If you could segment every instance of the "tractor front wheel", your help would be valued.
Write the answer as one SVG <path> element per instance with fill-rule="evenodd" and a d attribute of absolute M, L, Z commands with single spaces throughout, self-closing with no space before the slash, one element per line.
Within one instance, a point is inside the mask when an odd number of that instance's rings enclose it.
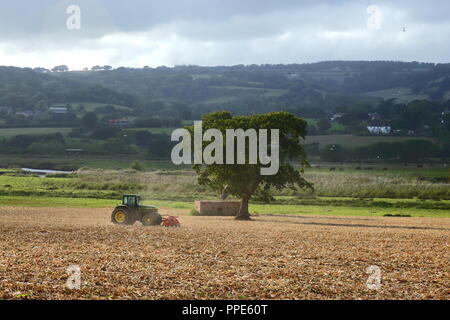
<path fill-rule="evenodd" d="M 141 221 L 144 226 L 152 226 L 161 225 L 162 221 L 162 217 L 158 214 L 152 213 L 147 213 L 142 217 Z"/>
<path fill-rule="evenodd" d="M 121 208 L 119 208 L 114 210 L 111 216 L 111 220 L 114 224 L 123 225 L 130 225 L 135 224 L 136 220 L 132 212 L 129 211 Z"/>

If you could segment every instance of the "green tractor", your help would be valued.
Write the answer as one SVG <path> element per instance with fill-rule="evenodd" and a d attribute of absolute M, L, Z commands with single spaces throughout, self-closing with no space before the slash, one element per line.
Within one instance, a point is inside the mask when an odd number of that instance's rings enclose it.
<path fill-rule="evenodd" d="M 154 226 L 159 225 L 163 222 L 163 218 L 158 212 L 158 208 L 153 206 L 146 206 L 140 205 L 141 196 L 136 195 L 124 195 L 123 198 L 122 204 L 117 206 L 112 213 L 111 219 L 114 224 L 123 225 L 133 225 L 136 221 L 140 221 L 144 226 Z"/>

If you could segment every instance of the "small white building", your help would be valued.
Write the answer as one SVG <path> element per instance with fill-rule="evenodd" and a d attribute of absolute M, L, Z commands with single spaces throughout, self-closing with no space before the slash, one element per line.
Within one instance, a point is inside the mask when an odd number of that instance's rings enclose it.
<path fill-rule="evenodd" d="M 56 114 L 66 114 L 68 111 L 66 107 L 50 107 L 49 110 L 51 113 Z"/>
<path fill-rule="evenodd" d="M 341 113 L 337 113 L 333 115 L 330 119 L 330 121 L 334 121 L 338 119 L 343 117 L 345 115 Z"/>
<path fill-rule="evenodd" d="M 391 132 L 391 127 L 389 126 L 368 126 L 367 129 L 371 134 L 390 134 Z"/>

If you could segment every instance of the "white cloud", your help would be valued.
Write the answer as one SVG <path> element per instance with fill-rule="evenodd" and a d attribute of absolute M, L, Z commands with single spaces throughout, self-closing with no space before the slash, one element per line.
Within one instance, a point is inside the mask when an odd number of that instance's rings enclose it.
<path fill-rule="evenodd" d="M 367 28 L 367 7 L 372 3 L 368 1 L 352 1 L 340 6 L 332 5 L 325 2 L 313 5 L 265 10 L 253 15 L 249 10 L 226 15 L 222 18 L 212 19 L 203 13 L 201 18 L 179 16 L 144 28 L 130 30 L 116 25 L 110 28 L 100 28 L 101 32 L 91 32 L 86 24 L 79 33 L 58 28 L 29 37 L 5 38 L 0 44 L 0 62 L 5 65 L 52 67 L 58 64 L 66 64 L 73 69 L 80 69 L 98 64 L 133 67 L 188 64 L 207 65 L 220 65 L 272 63 L 297 63 L 330 60 L 413 60 L 437 62 L 448 62 L 449 53 L 450 23 L 443 19 L 429 20 L 429 9 L 424 17 L 420 15 L 421 6 L 416 3 L 407 7 L 398 2 L 377 1 L 382 11 L 380 29 Z M 114 17 L 104 12 L 105 20 L 111 22 Z"/>

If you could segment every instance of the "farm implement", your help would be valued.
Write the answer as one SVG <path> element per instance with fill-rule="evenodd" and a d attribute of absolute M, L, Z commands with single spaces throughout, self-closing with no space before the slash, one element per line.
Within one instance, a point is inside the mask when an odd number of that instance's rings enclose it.
<path fill-rule="evenodd" d="M 177 217 L 160 215 L 157 207 L 140 205 L 141 196 L 135 195 L 124 195 L 123 197 L 122 204 L 118 205 L 113 211 L 111 217 L 112 223 L 119 225 L 132 225 L 139 221 L 145 226 L 156 226 L 161 225 L 167 227 L 180 227 L 180 224 Z"/>

